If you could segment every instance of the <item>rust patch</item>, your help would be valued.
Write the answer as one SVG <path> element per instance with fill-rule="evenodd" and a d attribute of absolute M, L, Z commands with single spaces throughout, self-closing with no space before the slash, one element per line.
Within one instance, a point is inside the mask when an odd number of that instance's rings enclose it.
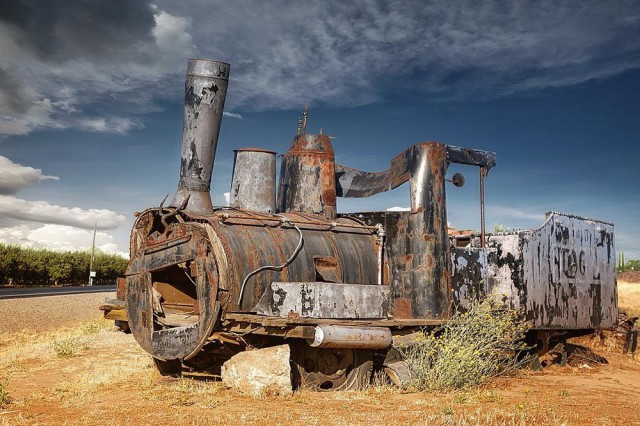
<path fill-rule="evenodd" d="M 407 298 L 399 298 L 394 300 L 394 318 L 399 319 L 407 319 L 412 318 L 412 300 Z"/>

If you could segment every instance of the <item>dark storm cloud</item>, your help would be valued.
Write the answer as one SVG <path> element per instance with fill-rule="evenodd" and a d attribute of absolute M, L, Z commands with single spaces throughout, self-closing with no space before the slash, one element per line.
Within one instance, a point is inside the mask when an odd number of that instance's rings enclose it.
<path fill-rule="evenodd" d="M 0 136 L 26 134 L 37 128 L 77 128 L 91 131 L 124 133 L 131 129 L 144 127 L 137 115 L 155 109 L 155 100 L 162 97 L 163 90 L 182 67 L 185 57 L 192 54 L 193 46 L 191 37 L 186 31 L 189 19 L 168 14 L 146 1 L 110 0 L 52 0 L 44 1 L 26 0 L 20 1 L 0 0 L 0 55 L 2 59 L 0 73 Z"/>
<path fill-rule="evenodd" d="M 33 101 L 24 89 L 24 84 L 17 78 L 12 76 L 0 67 L 0 99 L 3 103 L 5 108 L 20 114 L 26 113 Z M 3 109 L 0 106 L 0 111 Z"/>
<path fill-rule="evenodd" d="M 137 44 L 153 42 L 151 31 L 155 24 L 153 10 L 149 2 L 122 0 L 49 0 L 45 1 L 29 0 L 18 1 L 8 0 L 0 0 L 0 19 L 11 26 L 16 33 L 15 39 L 22 48 L 31 50 L 44 60 L 51 61 L 67 60 L 76 57 L 89 57 L 101 62 L 112 57 L 131 54 L 131 47 Z"/>
<path fill-rule="evenodd" d="M 296 108 L 303 104 L 338 106 L 356 106 L 384 100 L 391 96 L 421 96 L 426 102 L 493 98 L 604 79 L 640 66 L 640 14 L 640 4 L 637 0 L 531 1 L 469 0 L 395 1 L 391 0 L 313 1 L 295 2 L 281 0 L 181 1 L 156 0 L 153 5 L 138 1 L 14 1 L 0 0 L 0 51 L 5 82 L 0 83 L 0 97 L 15 98 L 4 113 L 0 103 L 0 134 L 25 134 L 36 128 L 75 128 L 122 133 L 142 126 L 140 115 L 157 109 L 158 99 L 179 99 L 186 58 L 195 56 L 228 61 L 232 64 L 232 86 L 227 99 L 227 109 L 264 110 Z M 9 80 L 19 78 L 30 84 L 20 93 Z M 31 98 L 32 106 L 26 113 L 24 103 Z M 84 111 L 92 111 L 97 116 L 85 117 Z"/>

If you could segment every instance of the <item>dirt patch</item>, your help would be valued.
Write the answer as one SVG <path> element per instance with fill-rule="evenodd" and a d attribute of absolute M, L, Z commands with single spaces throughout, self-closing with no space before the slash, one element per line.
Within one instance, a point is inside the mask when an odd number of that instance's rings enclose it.
<path fill-rule="evenodd" d="M 631 271 L 629 272 L 622 272 L 617 274 L 617 277 L 619 281 L 621 281 L 633 283 L 640 283 L 640 271 Z"/>
<path fill-rule="evenodd" d="M 0 334 L 24 330 L 37 331 L 55 330 L 63 326 L 78 324 L 91 319 L 101 317 L 101 313 L 98 308 L 107 297 L 115 297 L 115 293 L 101 293 L 36 297 L 0 300 Z"/>
<path fill-rule="evenodd" d="M 208 425 L 213 424 L 289 424 L 303 422 L 307 424 L 474 424 L 566 424 L 571 425 L 640 424 L 640 362 L 618 353 L 615 345 L 603 346 L 600 339 L 584 339 L 579 343 L 597 346 L 594 350 L 607 358 L 609 364 L 585 363 L 567 367 L 551 367 L 541 372 L 523 372 L 516 377 L 496 379 L 486 386 L 466 391 L 446 393 L 405 393 L 387 386 L 375 386 L 365 391 L 352 392 L 318 393 L 302 390 L 289 397 L 251 398 L 227 389 L 212 376 L 188 375 L 179 379 L 161 378 L 155 371 L 148 355 L 141 350 L 131 336 L 113 331 L 109 321 L 92 321 L 81 326 L 44 333 L 5 333 L 0 340 L 0 383 L 4 383 L 12 402 L 0 411 L 0 424 L 4 426 L 22 424 L 103 424 L 107 425 L 144 424 Z M 62 357 L 54 351 L 53 342 L 69 338 L 75 347 L 72 356 Z"/>
<path fill-rule="evenodd" d="M 485 386 L 464 391 L 444 393 L 428 392 L 407 393 L 385 385 L 376 385 L 365 391 L 352 392 L 320 393 L 303 390 L 286 397 L 251 398 L 226 388 L 212 376 L 188 374 L 179 379 L 165 379 L 157 374 L 149 357 L 129 335 L 113 331 L 113 322 L 101 320 L 78 322 L 84 315 L 91 319 L 105 295 L 101 294 L 93 301 L 85 295 L 65 296 L 66 301 L 43 298 L 37 314 L 31 309 L 33 299 L 24 299 L 11 307 L 13 314 L 8 315 L 4 308 L 16 300 L 0 301 L 0 324 L 4 324 L 0 337 L 0 384 L 12 402 L 0 408 L 0 426 L 66 424 L 95 425 L 166 424 L 187 425 L 250 424 L 265 425 L 303 423 L 307 425 L 399 424 L 473 425 L 482 424 L 520 425 L 533 424 L 595 425 L 610 424 L 640 424 L 640 353 L 634 358 L 621 354 L 621 342 L 609 333 L 576 339 L 572 342 L 591 349 L 571 360 L 569 367 L 552 366 L 540 372 L 524 371 L 513 377 L 495 379 Z M 639 284 L 621 283 L 619 289 L 620 301 L 635 309 L 640 308 L 640 293 L 636 294 Z M 18 314 L 22 316 L 22 332 L 8 332 L 5 324 Z M 59 315 L 52 320 L 51 307 L 55 301 Z M 74 326 L 60 328 L 62 322 Z"/>

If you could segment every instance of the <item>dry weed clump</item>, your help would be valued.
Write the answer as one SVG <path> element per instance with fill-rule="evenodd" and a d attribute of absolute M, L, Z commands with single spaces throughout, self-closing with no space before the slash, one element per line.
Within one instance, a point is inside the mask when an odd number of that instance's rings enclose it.
<path fill-rule="evenodd" d="M 68 357 L 72 357 L 76 351 L 76 339 L 70 338 L 66 338 L 64 339 L 54 340 L 52 343 L 52 347 L 57 356 L 64 358 Z"/>
<path fill-rule="evenodd" d="M 5 407 L 10 404 L 11 400 L 9 396 L 8 392 L 6 388 L 6 384 L 4 382 L 0 382 L 0 409 Z"/>
<path fill-rule="evenodd" d="M 529 358 L 525 354 L 527 349 L 524 339 L 528 326 L 519 313 L 487 297 L 484 301 L 473 304 L 467 312 L 454 315 L 447 324 L 416 339 L 415 343 L 405 348 L 399 348 L 404 355 L 412 373 L 412 381 L 411 386 L 419 390 L 449 390 L 465 388 L 479 384 L 499 375 L 514 371 L 527 363 Z"/>
<path fill-rule="evenodd" d="M 95 337 L 100 333 L 106 333 L 113 323 L 100 318 L 88 321 L 80 325 L 63 327 L 54 331 L 44 332 L 25 331 L 0 333 L 0 371 L 12 371 L 18 369 L 26 361 L 36 359 L 48 359 L 53 353 L 58 357 L 69 357 L 75 355 L 82 350 L 86 350 L 98 341 Z"/>

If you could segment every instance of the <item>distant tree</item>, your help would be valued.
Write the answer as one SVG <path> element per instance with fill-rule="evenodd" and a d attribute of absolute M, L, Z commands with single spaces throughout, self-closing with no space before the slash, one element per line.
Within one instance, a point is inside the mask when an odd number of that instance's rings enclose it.
<path fill-rule="evenodd" d="M 40 285 L 87 282 L 89 274 L 90 256 L 89 251 L 68 251 L 64 252 L 45 249 L 37 249 L 21 247 L 16 245 L 8 245 L 0 243 L 0 284 L 33 284 Z M 117 255 L 104 253 L 97 251 L 95 259 L 94 268 L 98 273 L 98 282 L 113 282 L 119 276 L 123 275 L 128 264 L 128 260 Z"/>
<path fill-rule="evenodd" d="M 625 267 L 626 271 L 640 271 L 640 260 L 628 260 L 626 263 Z"/>

